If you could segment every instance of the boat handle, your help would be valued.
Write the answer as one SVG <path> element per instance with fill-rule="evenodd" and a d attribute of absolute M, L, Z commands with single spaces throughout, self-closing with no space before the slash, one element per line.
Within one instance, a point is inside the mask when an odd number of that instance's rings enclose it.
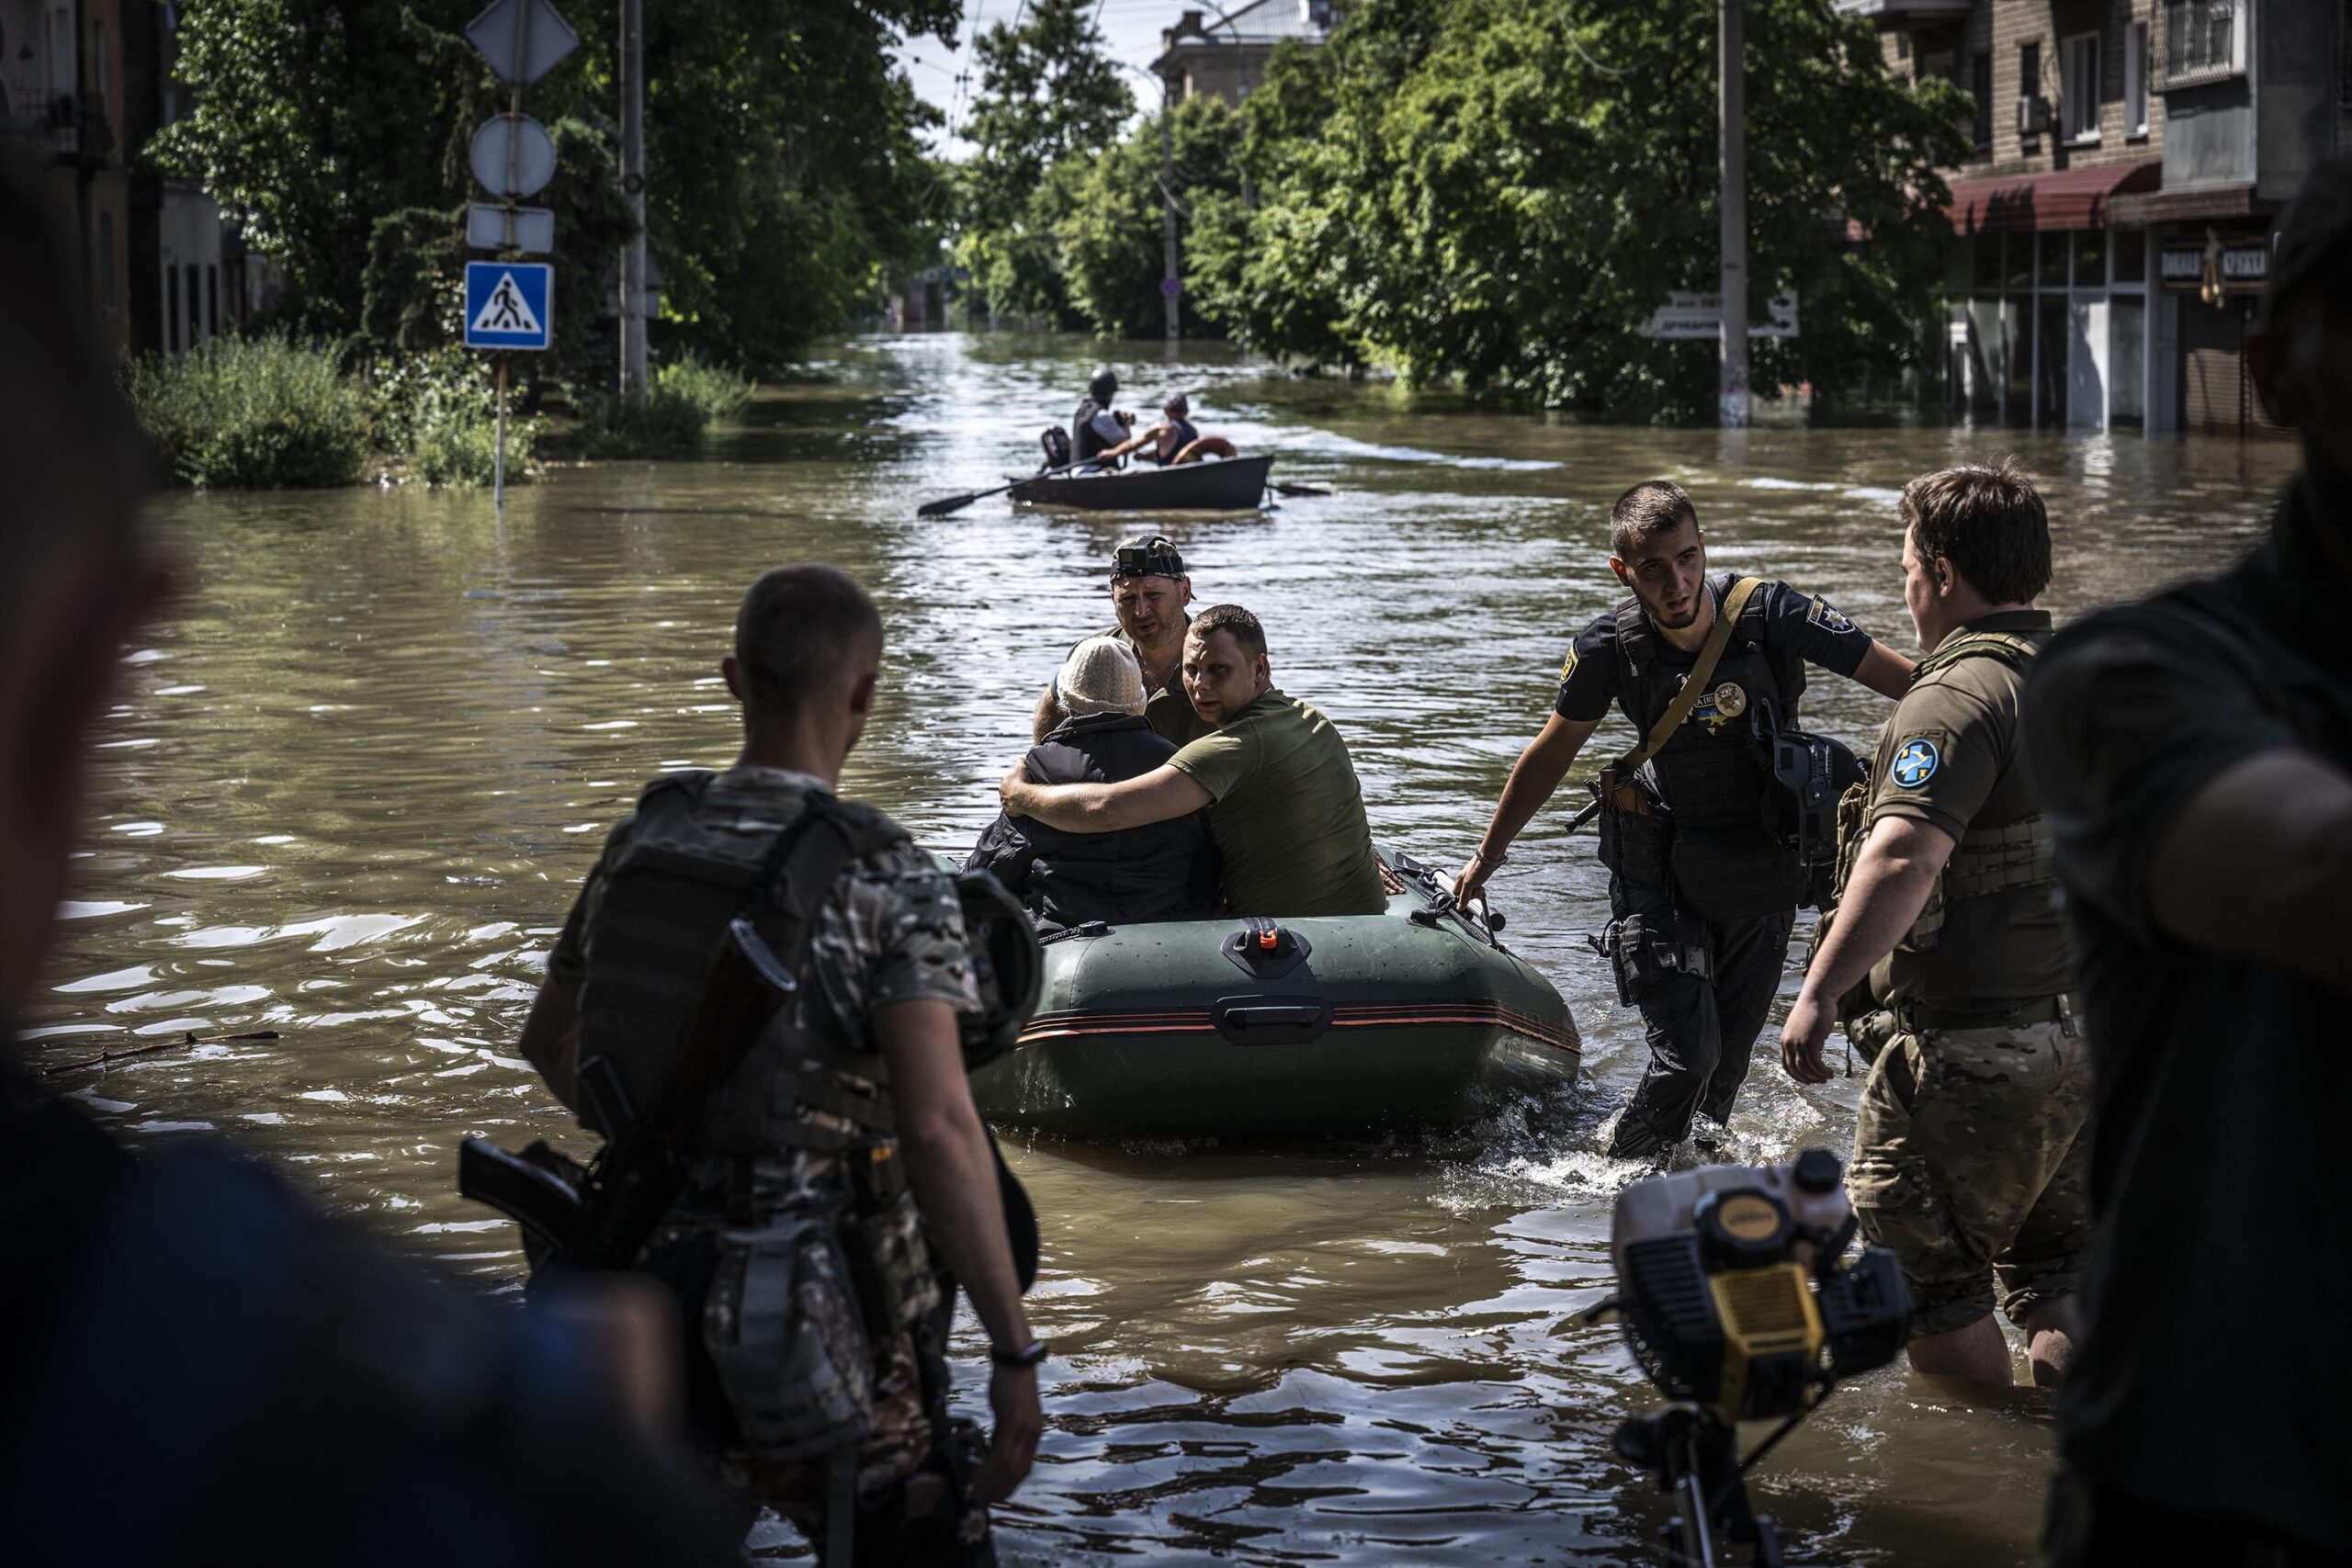
<path fill-rule="evenodd" d="M 1300 1027 L 1319 1024 L 1324 1021 L 1324 1009 L 1318 1004 L 1261 1004 L 1227 1007 L 1221 1013 L 1222 1021 L 1237 1028 L 1276 1026 Z"/>

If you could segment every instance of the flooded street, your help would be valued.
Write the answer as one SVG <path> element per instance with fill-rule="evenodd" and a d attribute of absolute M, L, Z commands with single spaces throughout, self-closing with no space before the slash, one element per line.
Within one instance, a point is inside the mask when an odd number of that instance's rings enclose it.
<path fill-rule="evenodd" d="M 1109 625 L 1104 562 L 1135 519 L 1018 513 L 999 498 L 920 522 L 919 502 L 1035 468 L 1036 428 L 1067 418 L 1098 350 L 1080 341 L 935 335 L 842 344 L 817 379 L 768 392 L 706 462 L 564 469 L 514 493 L 501 525 L 486 493 L 401 490 L 171 497 L 161 511 L 196 574 L 177 617 L 141 651 L 99 768 L 100 804 L 61 955 L 32 1025 L 39 1066 L 198 1032 L 278 1032 L 277 1040 L 194 1046 L 59 1077 L 135 1140 L 213 1129 L 285 1161 L 331 1205 L 495 1289 L 521 1277 L 513 1228 L 455 1195 L 458 1138 L 582 1140 L 511 1050 L 548 947 L 605 830 L 658 771 L 730 761 L 737 719 L 717 672 L 740 592 L 763 567 L 815 556 L 854 570 L 881 602 L 890 637 L 882 707 L 843 784 L 959 855 L 994 812 L 994 782 L 1026 746 L 1030 705 L 1072 639 Z M 1283 1150 L 1012 1147 L 1043 1218 L 1046 1258 L 1031 1313 L 1057 1352 L 1044 1377 L 1049 1427 L 1035 1473 L 1001 1518 L 1008 1562 L 1643 1562 L 1660 1506 L 1607 1446 L 1617 1419 L 1657 1402 L 1615 1335 L 1571 1321 L 1606 1292 L 1608 1202 L 1634 1170 L 1596 1152 L 1645 1059 L 1639 1029 L 1583 940 L 1608 908 L 1590 840 L 1561 836 L 1582 789 L 1572 782 L 1494 880 L 1510 942 L 1567 995 L 1588 1046 L 1578 1091 L 1445 1142 Z M 1280 456 L 1274 477 L 1334 490 L 1255 516 L 1171 523 L 1203 603 L 1241 602 L 1264 620 L 1276 683 L 1328 711 L 1352 748 L 1377 838 L 1451 868 L 1468 855 L 1513 758 L 1547 713 L 1569 636 L 1617 596 L 1606 567 L 1606 507 L 1629 482 L 1663 474 L 1690 489 L 1717 566 L 1789 579 L 1905 650 L 1895 491 L 1921 469 L 2012 453 L 2041 480 L 2053 514 L 2060 617 L 2226 561 L 2253 538 L 2293 456 L 2285 445 L 1917 430 L 1648 431 L 1484 414 L 1385 388 L 1280 379 L 1204 352 L 1181 367 L 1115 358 L 1134 407 L 1183 386 L 1202 429 Z M 2001 1565 L 2031 1559 L 2053 1430 L 2045 1398 L 1970 1403 L 1893 1369 L 1844 1389 L 1758 1472 L 1797 1562 Z M 1767 1037 L 1734 1127 L 1741 1156 L 1849 1146 L 1860 1076 L 1804 1090 L 1784 1077 Z M 1816 675 L 1806 715 L 1864 753 L 1888 705 L 1856 686 Z M 1632 741 L 1613 717 L 1576 777 Z"/>

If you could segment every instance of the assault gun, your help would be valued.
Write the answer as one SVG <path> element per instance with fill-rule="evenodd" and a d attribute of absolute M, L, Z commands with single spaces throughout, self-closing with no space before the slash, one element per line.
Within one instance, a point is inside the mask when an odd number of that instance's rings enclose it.
<path fill-rule="evenodd" d="M 515 1154 L 475 1136 L 462 1140 L 459 1159 L 459 1192 L 503 1213 L 520 1225 L 535 1268 L 551 1260 L 577 1269 L 628 1269 L 686 1184 L 686 1145 L 704 1107 L 798 987 L 797 981 L 748 919 L 730 920 L 684 1042 L 683 1054 L 651 1120 L 640 1116 L 612 1061 L 600 1055 L 582 1065 L 579 1080 L 587 1122 L 607 1140 L 593 1162 L 583 1167 L 540 1141 Z"/>

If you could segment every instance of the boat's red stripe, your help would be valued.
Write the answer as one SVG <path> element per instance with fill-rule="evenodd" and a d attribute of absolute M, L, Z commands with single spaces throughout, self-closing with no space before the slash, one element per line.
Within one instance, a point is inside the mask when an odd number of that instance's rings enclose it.
<path fill-rule="evenodd" d="M 1570 1052 L 1581 1050 L 1575 1035 L 1491 1002 L 1465 1001 L 1457 1003 L 1340 1004 L 1334 1009 L 1329 1027 L 1347 1028 L 1496 1024 L 1537 1043 Z M 1021 1043 L 1116 1034 L 1145 1035 L 1175 1034 L 1207 1035 L 1217 1033 L 1212 1011 L 1204 1010 L 1072 1010 L 1036 1015 L 1020 1035 Z"/>

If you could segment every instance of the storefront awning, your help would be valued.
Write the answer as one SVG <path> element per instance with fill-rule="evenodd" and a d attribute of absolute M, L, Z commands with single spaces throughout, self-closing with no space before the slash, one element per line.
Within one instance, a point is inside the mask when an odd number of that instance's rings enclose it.
<path fill-rule="evenodd" d="M 1957 233 L 1972 234 L 2043 230 L 2083 230 L 2107 227 L 2109 197 L 2120 194 L 2154 190 L 2160 183 L 2161 162 L 2153 159 L 2143 163 L 2060 170 L 2036 174 L 1950 181 L 1951 199 L 1946 210 Z"/>

